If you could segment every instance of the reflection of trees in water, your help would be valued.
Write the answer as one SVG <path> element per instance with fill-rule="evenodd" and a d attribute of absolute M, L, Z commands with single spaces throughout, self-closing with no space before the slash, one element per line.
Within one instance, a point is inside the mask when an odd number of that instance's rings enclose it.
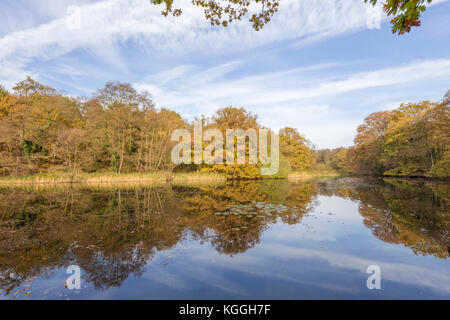
<path fill-rule="evenodd" d="M 203 240 L 208 239 L 218 252 L 232 255 L 244 252 L 258 244 L 262 233 L 279 218 L 285 223 L 295 224 L 299 222 L 304 214 L 308 211 L 314 193 L 313 187 L 309 184 L 302 187 L 293 186 L 286 180 L 265 180 L 258 182 L 247 181 L 235 182 L 228 182 L 225 186 L 216 188 L 207 188 L 188 198 L 185 208 L 189 222 L 188 227 Z M 282 207 L 272 205 L 276 203 L 285 205 Z"/>
<path fill-rule="evenodd" d="M 286 180 L 274 180 L 231 182 L 221 186 L 195 188 L 166 186 L 148 189 L 101 191 L 67 190 L 63 192 L 33 192 L 0 190 L 0 287 L 8 293 L 32 277 L 48 274 L 61 267 L 77 264 L 84 269 L 84 277 L 100 290 L 119 285 L 131 274 L 140 275 L 146 265 L 158 251 L 172 248 L 188 234 L 202 242 L 210 243 L 219 253 L 233 255 L 241 253 L 258 244 L 264 230 L 279 221 L 290 224 L 297 224 L 316 202 L 316 194 L 333 195 L 359 201 L 361 214 L 365 224 L 377 238 L 392 243 L 404 244 L 416 253 L 444 258 L 448 257 L 449 229 L 449 185 L 398 180 L 365 182 L 357 179 L 337 179 L 306 183 L 293 184 Z"/>
<path fill-rule="evenodd" d="M 364 217 L 364 223 L 373 233 L 379 239 L 390 243 L 403 244 L 417 254 L 428 255 L 433 255 L 439 258 L 445 258 L 449 257 L 450 229 L 450 184 L 418 180 L 385 179 L 385 181 L 375 180 L 370 184 L 357 179 L 344 179 L 336 182 L 334 186 L 327 183 L 319 184 L 320 193 L 327 195 L 336 195 L 360 201 L 359 213 Z"/>
<path fill-rule="evenodd" d="M 106 289 L 110 287 L 117 287 L 121 285 L 123 281 L 127 279 L 130 274 L 140 275 L 143 273 L 143 269 L 152 256 L 152 254 L 147 252 L 139 247 L 131 247 L 127 250 L 124 250 L 106 255 L 102 251 L 86 249 L 85 248 L 76 250 L 75 259 L 84 271 L 89 282 L 93 283 L 97 289 Z"/>
<path fill-rule="evenodd" d="M 1 286 L 8 291 L 22 282 L 22 280 L 75 262 L 85 269 L 87 276 L 98 288 L 119 284 L 131 273 L 140 274 L 142 268 L 153 255 L 155 249 L 160 250 L 172 247 L 179 241 L 183 230 L 174 230 L 169 220 L 179 214 L 170 188 L 146 190 L 105 192 L 95 192 L 69 191 L 65 193 L 52 193 L 36 194 L 16 191 L 0 193 L 0 226 L 1 230 L 0 241 L 1 250 L 0 259 Z M 19 225 L 16 218 L 24 211 L 37 217 L 32 220 L 21 221 Z"/>
<path fill-rule="evenodd" d="M 139 275 L 157 251 L 171 248 L 181 240 L 188 230 L 191 235 L 202 241 L 211 243 L 219 253 L 232 254 L 243 252 L 257 244 L 263 231 L 279 217 L 285 222 L 296 224 L 307 210 L 313 195 L 311 187 L 292 187 L 289 183 L 282 188 L 263 182 L 235 183 L 223 186 L 196 188 L 178 187 L 173 189 L 169 186 L 148 189 L 103 191 L 66 190 L 66 192 L 50 192 L 0 191 L 0 287 L 8 293 L 27 279 L 47 273 L 71 264 L 78 264 L 85 272 L 84 277 L 99 289 L 120 285 L 131 274 Z M 220 216 L 216 213 L 236 205 L 242 205 L 257 201 L 265 203 L 273 202 L 284 203 L 294 208 L 267 215 L 247 214 Z"/>

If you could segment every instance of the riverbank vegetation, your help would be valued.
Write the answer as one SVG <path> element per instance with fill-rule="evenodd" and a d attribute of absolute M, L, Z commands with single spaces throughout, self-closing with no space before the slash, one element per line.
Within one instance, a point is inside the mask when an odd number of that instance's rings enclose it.
<path fill-rule="evenodd" d="M 81 184 L 85 186 L 94 186 L 99 184 L 112 185 L 128 185 L 143 186 L 159 184 L 170 183 L 177 185 L 188 184 L 204 183 L 208 184 L 213 183 L 221 183 L 226 181 L 226 177 L 220 174 L 191 172 L 185 173 L 177 173 L 162 171 L 152 173 L 123 173 L 121 174 L 109 172 L 99 173 L 77 173 L 73 175 L 66 173 L 45 173 L 27 176 L 12 176 L 0 178 L 0 187 L 4 186 L 21 185 L 44 185 L 67 184 Z"/>
<path fill-rule="evenodd" d="M 263 178 L 260 174 L 260 169 L 263 165 L 258 157 L 257 164 L 250 164 L 248 155 L 250 139 L 246 140 L 246 163 L 230 165 L 216 164 L 187 164 L 175 165 L 171 159 L 172 148 L 180 142 L 171 140 L 171 135 L 175 129 L 186 129 L 192 132 L 195 124 L 184 119 L 177 112 L 163 108 L 157 108 L 148 92 L 139 92 L 127 83 L 111 82 L 88 98 L 69 97 L 28 77 L 9 91 L 0 86 L 0 175 L 2 183 L 51 182 L 76 182 L 97 181 L 114 182 L 133 181 L 154 182 L 178 180 L 256 179 Z M 404 104 L 394 111 L 377 112 L 369 116 L 359 128 L 354 147 L 331 150 L 316 150 L 311 143 L 294 128 L 287 127 L 280 130 L 280 167 L 277 175 L 270 178 L 281 178 L 317 175 L 336 175 L 337 173 L 400 176 L 450 177 L 449 93 L 441 103 L 424 102 Z M 217 128 L 225 137 L 227 129 L 257 130 L 266 129 L 260 124 L 256 115 L 244 109 L 230 106 L 218 109 L 211 117 L 202 116 L 196 120 L 202 121 L 204 130 Z M 206 148 L 210 143 L 203 141 L 202 147 Z M 269 130 L 269 136 L 275 132 Z"/>
<path fill-rule="evenodd" d="M 320 168 L 331 168 L 348 174 L 382 176 L 419 177 L 450 178 L 450 90 L 440 102 L 433 103 L 428 101 L 416 103 L 406 103 L 392 111 L 374 112 L 366 118 L 363 124 L 359 126 L 355 140 L 355 145 L 349 148 L 341 148 L 333 150 L 321 150 L 316 152 L 317 163 Z"/>

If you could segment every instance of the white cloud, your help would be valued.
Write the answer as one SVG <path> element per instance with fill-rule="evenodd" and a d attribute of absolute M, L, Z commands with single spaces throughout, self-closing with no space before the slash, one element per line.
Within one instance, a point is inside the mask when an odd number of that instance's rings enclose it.
<path fill-rule="evenodd" d="M 450 79 L 450 60 L 445 59 L 418 61 L 402 66 L 342 75 L 331 72 L 332 76 L 327 78 L 319 75 L 311 75 L 310 71 L 327 71 L 341 64 L 336 63 L 313 65 L 306 68 L 300 68 L 248 76 L 237 76 L 232 73 L 238 71 L 243 62 L 232 62 L 211 68 L 200 69 L 194 66 L 182 66 L 147 77 L 143 83 L 137 83 L 135 87 L 152 92 L 157 105 L 173 108 L 192 119 L 200 114 L 211 115 L 217 108 L 231 105 L 248 109 L 258 114 L 262 123 L 274 129 L 279 129 L 285 126 L 295 127 L 320 147 L 345 146 L 351 145 L 358 125 L 363 119 L 349 119 L 345 112 L 331 107 L 337 103 L 342 95 L 356 91 L 366 92 L 371 89 L 380 87 L 387 88 L 385 96 L 372 98 L 371 103 L 382 109 L 385 104 L 384 100 L 389 99 L 389 93 L 396 95 L 395 91 L 388 90 L 399 85 L 411 85 L 437 79 Z M 320 99 L 321 103 L 311 103 L 316 99 Z"/>
<path fill-rule="evenodd" d="M 64 13 L 63 8 L 73 2 L 65 1 L 58 5 L 50 1 L 46 1 L 48 8 L 55 8 L 54 19 L 38 26 L 9 33 L 0 39 L 0 61 L 5 60 L 18 64 L 21 59 L 23 69 L 34 59 L 49 60 L 77 49 L 84 49 L 106 59 L 115 67 L 120 66 L 125 72 L 127 62 L 118 54 L 119 46 L 129 41 L 144 47 L 154 57 L 156 53 L 180 56 L 195 53 L 200 54 L 234 52 L 266 44 L 313 35 L 331 28 L 334 33 L 342 33 L 361 28 L 365 25 L 365 5 L 358 0 L 309 0 L 297 1 L 291 0 L 283 1 L 279 12 L 271 23 L 260 32 L 255 32 L 248 21 L 233 24 L 228 28 L 213 28 L 206 22 L 200 9 L 185 5 L 184 14 L 179 18 L 163 18 L 160 13 L 161 8 L 151 5 L 148 1 L 136 0 L 104 0 L 79 6 L 81 13 L 81 30 L 71 30 L 67 24 L 67 17 L 60 15 Z M 9 80 L 9 75 L 1 73 L 0 81 Z"/>
<path fill-rule="evenodd" d="M 429 79 L 443 78 L 448 79 L 450 75 L 450 59 L 438 59 L 440 60 L 417 61 L 404 66 L 355 73 L 341 76 L 342 80 L 327 79 L 313 78 L 309 75 L 304 75 L 304 71 L 313 69 L 331 67 L 337 64 L 314 66 L 281 72 L 260 74 L 253 76 L 244 76 L 229 80 L 223 77 L 234 70 L 242 63 L 234 62 L 198 71 L 192 66 L 182 66 L 147 77 L 144 83 L 136 83 L 137 87 L 142 89 L 160 87 L 164 96 L 158 97 L 165 103 L 185 104 L 201 100 L 207 100 L 216 105 L 223 103 L 232 104 L 237 96 L 240 104 L 264 106 L 265 105 L 276 106 L 282 103 L 305 99 L 335 95 L 357 90 L 412 83 Z"/>
<path fill-rule="evenodd" d="M 311 98 L 327 95 L 334 95 L 356 90 L 371 88 L 375 87 L 396 85 L 405 83 L 409 83 L 430 78 L 450 77 L 450 59 L 440 59 L 442 60 L 420 61 L 404 66 L 364 72 L 353 74 L 343 80 L 322 82 L 318 85 L 314 84 L 308 88 L 296 88 L 288 90 L 283 90 L 274 95 L 272 91 L 255 98 L 254 103 L 278 103 L 284 101 Z"/>

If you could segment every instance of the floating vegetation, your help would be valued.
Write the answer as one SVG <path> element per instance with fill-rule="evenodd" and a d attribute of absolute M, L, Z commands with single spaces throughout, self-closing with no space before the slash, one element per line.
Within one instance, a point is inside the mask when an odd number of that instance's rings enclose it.
<path fill-rule="evenodd" d="M 221 216 L 226 216 L 230 215 L 241 216 L 253 217 L 259 215 L 272 216 L 287 213 L 297 208 L 293 207 L 289 207 L 281 204 L 274 204 L 263 202 L 252 202 L 248 204 L 241 204 L 230 206 L 227 210 L 223 212 L 218 212 L 214 214 Z"/>

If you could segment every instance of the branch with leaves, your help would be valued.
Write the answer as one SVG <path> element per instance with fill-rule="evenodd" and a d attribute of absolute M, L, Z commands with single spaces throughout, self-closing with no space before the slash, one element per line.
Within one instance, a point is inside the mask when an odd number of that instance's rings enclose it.
<path fill-rule="evenodd" d="M 388 16 L 393 16 L 391 21 L 393 33 L 403 34 L 411 31 L 411 27 L 420 26 L 421 24 L 420 16 L 426 9 L 426 5 L 431 3 L 433 0 L 387 0 L 383 5 L 384 10 Z M 380 1 L 376 0 L 365 0 L 365 2 L 368 2 L 375 6 Z"/>
<path fill-rule="evenodd" d="M 248 15 L 251 9 L 256 8 L 255 12 L 251 13 L 250 21 L 252 24 L 254 29 L 258 31 L 262 29 L 266 23 L 270 21 L 273 16 L 278 10 L 280 1 L 260 0 L 223 0 L 219 1 L 209 0 L 191 0 L 192 5 L 200 7 L 204 9 L 205 18 L 210 21 L 211 25 L 227 27 L 232 22 L 236 20 L 241 20 Z M 174 8 L 174 0 L 149 0 L 155 5 L 163 5 L 164 9 L 162 15 L 167 16 L 170 14 L 177 17 L 182 14 L 182 9 L 178 8 Z"/>
<path fill-rule="evenodd" d="M 280 1 L 270 0 L 191 0 L 192 5 L 203 8 L 206 19 L 210 21 L 211 25 L 227 27 L 232 21 L 241 20 L 246 16 L 250 14 L 251 18 L 249 20 L 256 31 L 261 30 L 272 18 L 278 11 L 281 0 Z M 393 33 L 403 34 L 406 32 L 410 32 L 412 27 L 421 25 L 420 16 L 426 9 L 426 5 L 431 3 L 433 0 L 387 0 L 382 6 L 387 15 L 393 17 L 391 21 Z M 160 5 L 164 6 L 162 13 L 165 16 L 172 15 L 177 17 L 181 15 L 183 11 L 179 8 L 174 8 L 174 4 L 175 0 L 149 0 L 155 5 Z M 364 0 L 364 2 L 374 5 L 382 1 L 376 0 Z M 256 9 L 251 14 L 250 9 Z"/>

